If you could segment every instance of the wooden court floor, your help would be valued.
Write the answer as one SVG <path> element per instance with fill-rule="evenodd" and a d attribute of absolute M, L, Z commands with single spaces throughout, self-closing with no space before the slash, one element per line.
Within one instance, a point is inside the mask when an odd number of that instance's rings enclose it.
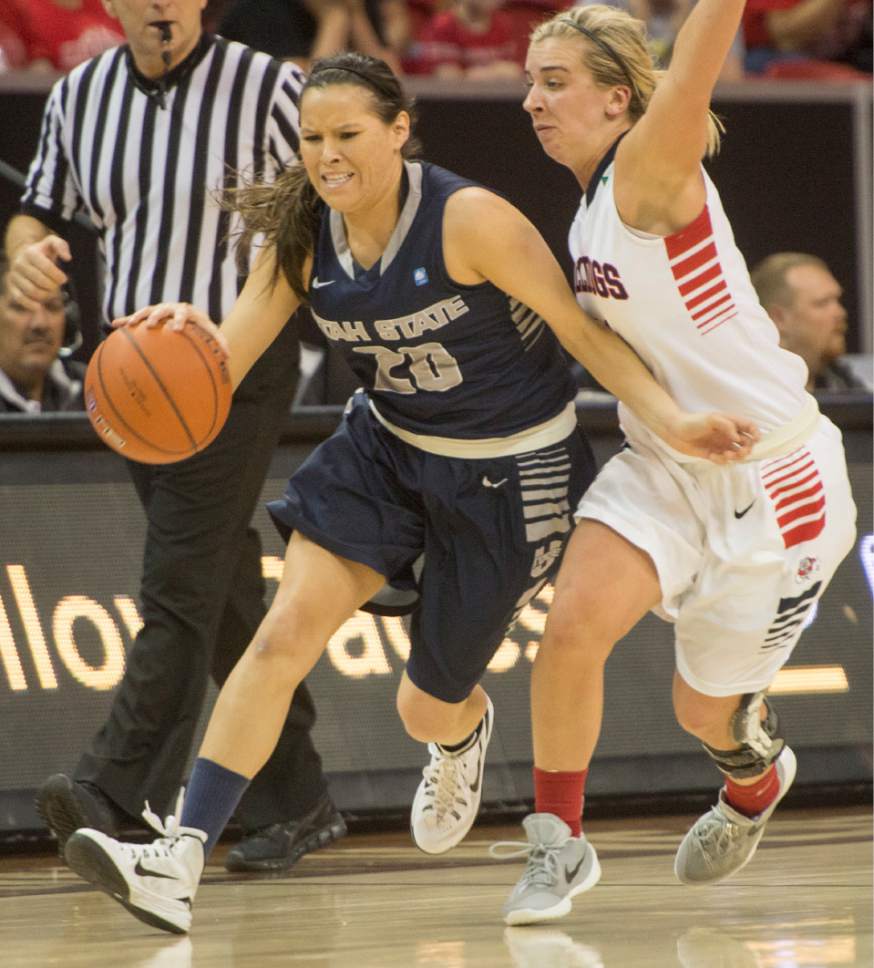
<path fill-rule="evenodd" d="M 490 860 L 486 847 L 497 839 L 520 839 L 521 828 L 479 826 L 457 850 L 436 859 L 417 852 L 406 833 L 355 835 L 304 859 L 287 877 L 240 877 L 227 874 L 221 864 L 226 845 L 212 859 L 197 898 L 192 935 L 180 938 L 154 931 L 79 880 L 52 856 L 0 855 L 0 967 L 7 968 L 251 968 L 286 965 L 296 968 L 677 968 L 830 968 L 872 965 L 872 818 L 870 810 L 859 807 L 818 811 L 784 810 L 776 814 L 753 862 L 733 880 L 708 888 L 686 888 L 672 878 L 673 853 L 692 817 L 590 821 L 586 828 L 600 855 L 604 878 L 594 890 L 576 899 L 573 914 L 550 927 L 504 928 L 498 910 L 521 869 L 519 862 Z"/>

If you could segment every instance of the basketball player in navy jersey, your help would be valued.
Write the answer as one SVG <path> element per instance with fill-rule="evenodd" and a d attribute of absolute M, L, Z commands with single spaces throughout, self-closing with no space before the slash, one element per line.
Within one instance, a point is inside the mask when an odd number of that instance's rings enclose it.
<path fill-rule="evenodd" d="M 430 746 L 431 757 L 414 801 L 411 825 L 415 842 L 430 854 L 448 850 L 468 832 L 479 806 L 484 758 L 493 723 L 492 705 L 478 682 L 514 617 L 555 572 L 571 525 L 570 510 L 593 477 L 592 457 L 576 426 L 573 386 L 558 341 L 676 447 L 720 460 L 744 456 L 756 431 L 752 423 L 715 414 L 694 417 L 681 412 L 622 342 L 583 314 L 541 236 L 513 206 L 476 185 L 427 163 L 409 161 L 411 113 L 397 80 L 384 63 L 355 53 L 317 63 L 301 97 L 301 165 L 289 169 L 272 185 L 253 185 L 233 198 L 251 234 L 268 240 L 244 291 L 219 331 L 199 309 L 175 303 L 149 307 L 124 320 L 129 324 L 201 325 L 225 342 L 235 385 L 304 300 L 327 338 L 342 349 L 366 390 L 353 397 L 341 426 L 300 468 L 270 512 L 289 542 L 284 573 L 270 612 L 219 697 L 178 818 L 153 824 L 163 837 L 147 847 L 122 844 L 96 831 L 79 831 L 66 845 L 70 867 L 126 905 L 137 917 L 164 930 L 186 932 L 204 862 L 246 786 L 272 749 L 293 690 L 317 661 L 335 630 L 388 583 L 419 598 L 412 619 L 410 656 L 396 700 L 407 733 Z"/>
<path fill-rule="evenodd" d="M 748 461 L 723 468 L 678 453 L 640 423 L 639 415 L 620 405 L 620 420 L 629 445 L 607 463 L 575 512 L 579 523 L 568 544 L 532 677 L 535 813 L 526 819 L 528 865 L 503 910 L 510 925 L 550 920 L 569 913 L 572 897 L 596 885 L 600 873 L 597 856 L 580 831 L 584 784 L 601 725 L 605 663 L 614 645 L 651 609 L 675 624 L 674 708 L 680 725 L 699 740 L 726 778 L 718 803 L 695 824 L 679 847 L 674 872 L 683 883 L 708 884 L 730 876 L 750 861 L 772 813 L 795 779 L 795 761 L 764 693 L 798 641 L 805 619 L 854 541 L 855 512 L 839 433 L 804 388 L 807 377 L 802 359 L 780 348 L 777 330 L 759 303 L 715 187 L 701 166 L 703 156 L 717 147 L 719 134 L 709 110 L 711 93 L 740 22 L 744 0 L 699 0 L 679 33 L 667 76 L 657 79 L 642 23 L 606 4 L 578 7 L 557 15 L 533 31 L 525 66 L 530 88 L 524 105 L 546 154 L 572 170 L 584 193 L 570 233 L 577 297 L 584 308 L 624 337 L 684 408 L 741 412 L 763 433 Z"/>

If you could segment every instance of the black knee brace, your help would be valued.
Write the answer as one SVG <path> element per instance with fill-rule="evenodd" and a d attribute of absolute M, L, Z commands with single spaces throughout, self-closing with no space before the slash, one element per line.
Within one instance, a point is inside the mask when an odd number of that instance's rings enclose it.
<path fill-rule="evenodd" d="M 705 749 L 723 774 L 736 778 L 744 778 L 758 775 L 766 770 L 779 755 L 786 743 L 777 734 L 779 723 L 777 714 L 767 701 L 763 692 L 744 694 L 738 708 L 731 720 L 732 735 L 737 742 L 741 744 L 739 749 L 729 750 L 718 750 L 702 742 Z M 760 719 L 759 711 L 763 702 L 767 712 L 765 719 Z"/>

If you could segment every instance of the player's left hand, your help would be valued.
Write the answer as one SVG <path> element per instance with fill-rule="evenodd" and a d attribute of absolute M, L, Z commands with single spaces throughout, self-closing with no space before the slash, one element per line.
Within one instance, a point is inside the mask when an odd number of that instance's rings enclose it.
<path fill-rule="evenodd" d="M 671 428 L 667 441 L 672 446 L 683 453 L 702 458 L 721 464 L 731 463 L 748 459 L 755 443 L 759 440 L 760 434 L 754 423 L 750 419 L 719 413 L 682 413 Z"/>
<path fill-rule="evenodd" d="M 197 325 L 215 339 L 225 356 L 229 356 L 229 348 L 225 336 L 206 314 L 189 303 L 173 303 L 169 302 L 144 307 L 129 315 L 113 319 L 111 325 L 115 328 L 142 325 L 147 328 L 166 325 L 167 329 L 181 331 L 185 325 L 192 324 Z"/>

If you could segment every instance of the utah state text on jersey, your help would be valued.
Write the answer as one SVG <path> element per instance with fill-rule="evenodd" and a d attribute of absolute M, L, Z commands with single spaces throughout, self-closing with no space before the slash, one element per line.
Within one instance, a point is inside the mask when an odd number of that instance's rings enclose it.
<path fill-rule="evenodd" d="M 469 308 L 461 296 L 453 296 L 439 301 L 412 314 L 391 319 L 381 319 L 373 321 L 372 325 L 377 335 L 373 337 L 368 332 L 367 327 L 363 321 L 336 321 L 328 320 L 313 312 L 313 317 L 324 334 L 329 340 L 354 342 L 379 340 L 390 341 L 415 339 L 426 332 L 440 329 L 453 320 L 469 312 Z"/>

